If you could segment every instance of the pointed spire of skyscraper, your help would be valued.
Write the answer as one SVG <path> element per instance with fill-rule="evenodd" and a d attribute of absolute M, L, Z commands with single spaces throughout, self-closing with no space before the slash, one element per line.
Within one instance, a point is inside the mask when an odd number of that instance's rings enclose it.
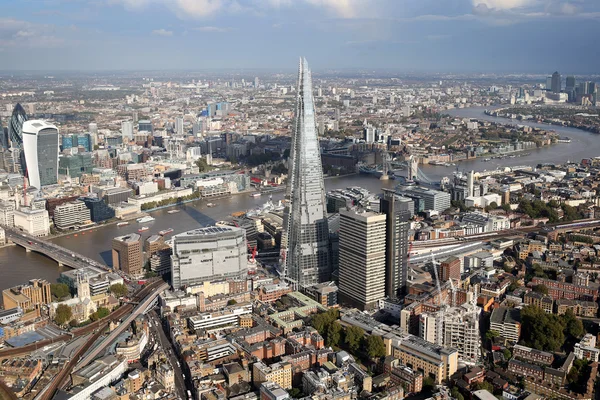
<path fill-rule="evenodd" d="M 297 100 L 290 153 L 290 161 L 286 197 L 288 201 L 284 217 L 284 229 L 282 241 L 282 253 L 286 279 L 297 288 L 304 287 L 331 279 L 331 267 L 329 253 L 329 234 L 325 203 L 325 195 L 320 150 L 317 133 L 311 74 L 306 59 L 300 57 L 298 80 Z"/>

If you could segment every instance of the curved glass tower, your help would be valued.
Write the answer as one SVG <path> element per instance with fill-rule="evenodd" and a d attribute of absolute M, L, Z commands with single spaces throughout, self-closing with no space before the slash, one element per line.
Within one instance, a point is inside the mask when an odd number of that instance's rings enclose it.
<path fill-rule="evenodd" d="M 38 120 L 31 120 L 25 122 L 23 126 L 23 148 L 27 167 L 26 172 L 29 179 L 30 186 L 40 189 L 44 186 L 56 184 L 58 180 L 58 175 L 59 133 L 57 127 L 44 121 Z"/>
<path fill-rule="evenodd" d="M 299 68 L 296 111 L 291 143 L 289 175 L 286 196 L 288 201 L 284 215 L 284 228 L 282 241 L 283 259 L 285 266 L 285 277 L 296 289 L 308 286 L 331 279 L 331 267 L 329 253 L 329 234 L 325 203 L 325 195 L 320 150 L 317 134 L 311 74 L 306 59 L 301 58 Z"/>
<path fill-rule="evenodd" d="M 13 148 L 22 148 L 23 140 L 22 130 L 24 122 L 28 120 L 27 114 L 21 105 L 17 103 L 14 108 L 8 125 L 8 133 L 9 139 L 11 143 Z"/>

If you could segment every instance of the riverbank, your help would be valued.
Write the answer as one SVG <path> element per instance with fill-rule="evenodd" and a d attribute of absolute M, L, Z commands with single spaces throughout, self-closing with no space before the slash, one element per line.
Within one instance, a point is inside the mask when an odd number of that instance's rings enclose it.
<path fill-rule="evenodd" d="M 526 114 L 519 114 L 509 113 L 512 115 L 517 115 L 518 118 L 513 118 L 507 113 L 502 113 L 503 111 L 510 110 L 510 108 L 498 108 L 500 109 L 489 110 L 485 110 L 485 114 L 492 117 L 506 119 L 513 121 L 515 119 L 519 122 L 533 122 L 539 124 L 546 124 L 553 126 L 576 129 L 596 134 L 600 134 L 600 125 L 591 126 L 570 121 L 559 120 L 544 118 L 538 115 L 536 119 L 519 119 L 518 117 L 521 117 Z"/>

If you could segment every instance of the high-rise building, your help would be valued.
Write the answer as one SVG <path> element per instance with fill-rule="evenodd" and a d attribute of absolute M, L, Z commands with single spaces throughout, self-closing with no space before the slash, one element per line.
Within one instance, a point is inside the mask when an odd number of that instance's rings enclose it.
<path fill-rule="evenodd" d="M 339 292 L 341 301 L 364 310 L 372 309 L 377 306 L 378 301 L 385 297 L 386 253 L 386 215 L 368 211 L 340 210 L 339 253 Z"/>
<path fill-rule="evenodd" d="M 254 82 L 254 87 L 257 88 L 259 87 L 260 83 L 259 78 L 257 77 L 255 77 Z"/>
<path fill-rule="evenodd" d="M 283 255 L 285 264 L 286 279 L 296 287 L 304 287 L 331 279 L 331 267 L 329 253 L 329 234 L 325 203 L 325 195 L 320 150 L 317 135 L 311 73 L 306 60 L 301 58 L 299 68 L 296 111 L 291 143 L 289 174 L 286 197 L 289 202 L 284 213 L 284 228 L 282 242 Z"/>
<path fill-rule="evenodd" d="M 553 93 L 560 93 L 561 91 L 561 86 L 562 82 L 561 79 L 561 75 L 557 72 L 556 72 L 552 74 L 551 87 L 551 89 Z"/>
<path fill-rule="evenodd" d="M 227 226 L 211 226 L 186 232 L 173 236 L 173 253 L 171 258 L 172 286 L 177 289 L 185 286 L 195 285 L 216 279 L 238 277 L 247 273 L 247 249 L 245 232 L 242 228 Z"/>
<path fill-rule="evenodd" d="M 22 148 L 23 138 L 22 131 L 24 122 L 28 119 L 27 115 L 21 104 L 17 103 L 14 108 L 8 125 L 8 134 L 12 147 L 17 148 Z"/>
<path fill-rule="evenodd" d="M 409 208 L 410 204 L 391 190 L 384 190 L 383 198 L 380 201 L 381 212 L 386 215 L 386 231 L 385 282 L 385 293 L 387 297 L 395 298 L 403 292 L 408 280 L 408 266 L 409 234 L 411 213 Z"/>
<path fill-rule="evenodd" d="M 138 123 L 138 131 L 144 131 L 152 133 L 153 131 L 153 126 L 151 120 L 139 120 Z"/>
<path fill-rule="evenodd" d="M 93 135 L 97 135 L 98 133 L 98 128 L 97 124 L 92 122 L 92 123 L 89 124 L 88 128 L 88 132 Z"/>
<path fill-rule="evenodd" d="M 8 132 L 8 128 L 4 128 L 3 129 L 2 124 L 0 120 L 0 150 L 3 149 L 7 149 L 10 147 L 9 140 Z"/>
<path fill-rule="evenodd" d="M 176 117 L 175 122 L 175 134 L 181 136 L 184 134 L 184 121 L 183 117 Z"/>
<path fill-rule="evenodd" d="M 131 121 L 123 121 L 121 125 L 121 130 L 123 142 L 128 142 L 132 140 L 133 140 L 133 122 Z"/>
<path fill-rule="evenodd" d="M 565 88 L 567 92 L 568 91 L 575 89 L 576 85 L 576 80 L 575 76 L 567 76 L 566 80 L 566 84 Z"/>
<path fill-rule="evenodd" d="M 452 256 L 438 264 L 438 275 L 441 282 L 446 282 L 450 279 L 456 280 L 460 280 L 461 276 L 461 260 L 456 257 Z"/>
<path fill-rule="evenodd" d="M 58 178 L 59 133 L 57 127 L 42 120 L 28 120 L 23 125 L 23 146 L 29 181 L 30 185 L 39 189 L 44 186 L 57 184 Z"/>
<path fill-rule="evenodd" d="M 117 270 L 121 270 L 127 274 L 136 277 L 142 276 L 143 270 L 143 265 L 144 263 L 142 251 L 142 243 L 141 236 L 135 232 L 131 234 L 114 238 L 112 244 L 112 256 L 113 268 Z"/>

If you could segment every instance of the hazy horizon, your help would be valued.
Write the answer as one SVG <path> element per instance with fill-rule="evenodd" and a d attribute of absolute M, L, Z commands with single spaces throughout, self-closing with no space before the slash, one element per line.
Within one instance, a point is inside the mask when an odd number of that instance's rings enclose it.
<path fill-rule="evenodd" d="M 338 70 L 383 70 L 407 73 L 454 73 L 549 74 L 558 69 L 563 75 L 596 73 L 600 56 L 596 50 L 595 35 L 600 19 L 600 3 L 592 0 L 247 0 L 31 0 L 0 4 L 0 72 L 21 71 L 169 71 L 256 70 L 294 72 L 299 56 L 305 56 L 315 72 Z"/>

